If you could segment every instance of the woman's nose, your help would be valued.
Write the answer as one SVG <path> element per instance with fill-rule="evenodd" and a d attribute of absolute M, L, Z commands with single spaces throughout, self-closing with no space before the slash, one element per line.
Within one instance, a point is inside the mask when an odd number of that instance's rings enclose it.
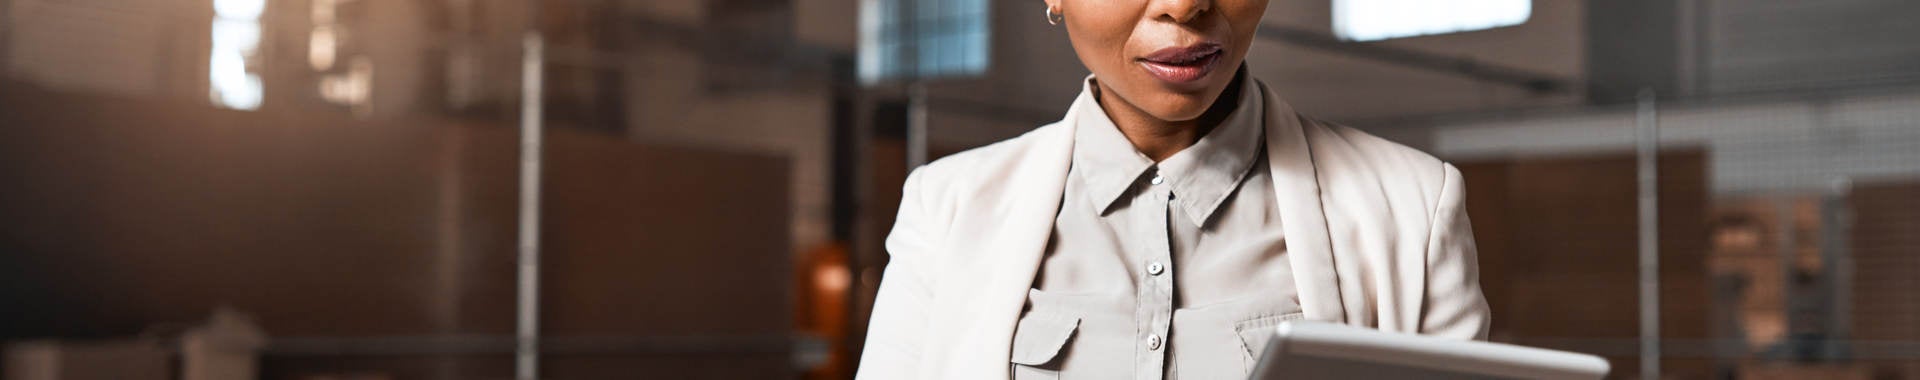
<path fill-rule="evenodd" d="M 1212 4 L 1213 0 L 1150 0 L 1152 5 L 1150 10 L 1155 18 L 1163 18 L 1176 23 L 1188 23 L 1209 9 Z"/>

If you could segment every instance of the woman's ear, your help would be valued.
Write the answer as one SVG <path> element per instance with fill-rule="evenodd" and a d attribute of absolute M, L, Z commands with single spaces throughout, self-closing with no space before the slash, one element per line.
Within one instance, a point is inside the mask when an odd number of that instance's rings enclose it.
<path fill-rule="evenodd" d="M 1045 7 L 1045 17 L 1049 24 L 1057 25 L 1064 20 L 1064 11 L 1061 2 L 1064 0 L 1043 0 Z"/>

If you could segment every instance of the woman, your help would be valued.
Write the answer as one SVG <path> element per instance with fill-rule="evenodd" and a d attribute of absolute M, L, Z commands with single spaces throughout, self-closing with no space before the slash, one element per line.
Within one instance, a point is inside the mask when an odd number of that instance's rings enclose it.
<path fill-rule="evenodd" d="M 1046 0 L 1047 22 L 1064 26 L 1076 53 L 1092 74 L 1063 120 L 1010 140 L 947 157 L 918 169 L 907 179 L 896 225 L 886 241 L 891 257 L 876 302 L 858 376 L 867 379 L 986 379 L 1079 378 L 1096 379 L 1245 378 L 1273 325 L 1292 319 L 1331 321 L 1389 331 L 1484 339 L 1490 316 L 1477 282 L 1477 264 L 1458 170 L 1428 155 L 1349 128 L 1298 116 L 1242 65 L 1268 0 Z"/>

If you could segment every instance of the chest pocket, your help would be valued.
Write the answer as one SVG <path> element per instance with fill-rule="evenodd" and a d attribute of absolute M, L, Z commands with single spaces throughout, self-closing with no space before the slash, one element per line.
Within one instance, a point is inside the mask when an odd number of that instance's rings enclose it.
<path fill-rule="evenodd" d="M 1067 342 L 1072 339 L 1079 326 L 1080 319 L 1049 313 L 1031 312 L 1021 318 L 1015 331 L 1011 359 L 1012 380 L 1050 380 L 1059 378 L 1060 362 L 1059 358 L 1066 349 Z"/>
<path fill-rule="evenodd" d="M 1258 359 L 1263 353 L 1271 337 L 1276 333 L 1277 327 L 1281 322 L 1304 319 L 1304 313 L 1291 313 L 1289 314 L 1258 317 L 1241 321 L 1235 324 L 1234 329 L 1241 339 L 1242 349 L 1243 368 L 1247 373 L 1251 372 Z"/>

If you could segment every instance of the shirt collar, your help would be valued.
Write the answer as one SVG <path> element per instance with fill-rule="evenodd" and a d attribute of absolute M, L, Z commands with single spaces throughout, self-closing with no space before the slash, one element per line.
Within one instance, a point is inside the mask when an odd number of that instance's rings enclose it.
<path fill-rule="evenodd" d="M 1264 112 L 1262 91 L 1251 77 L 1242 74 L 1239 98 L 1235 109 L 1225 120 L 1196 143 L 1157 164 L 1133 147 L 1092 96 L 1079 96 L 1075 148 L 1072 157 L 1072 171 L 1103 215 L 1134 185 L 1145 183 L 1141 178 L 1156 167 L 1174 194 L 1174 200 L 1197 226 L 1204 226 L 1212 214 L 1234 191 L 1258 158 L 1262 144 Z M 1083 94 L 1092 95 L 1097 89 L 1092 76 L 1083 83 Z"/>

